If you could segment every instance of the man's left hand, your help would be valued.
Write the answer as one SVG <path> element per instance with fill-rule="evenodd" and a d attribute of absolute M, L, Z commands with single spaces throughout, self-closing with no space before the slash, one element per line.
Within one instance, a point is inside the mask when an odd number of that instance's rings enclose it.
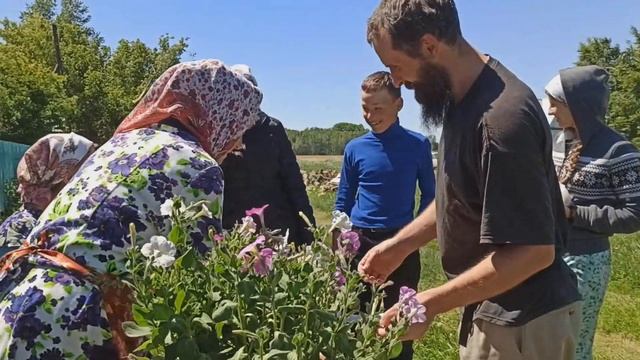
<path fill-rule="evenodd" d="M 425 334 L 432 323 L 433 319 L 427 311 L 427 320 L 422 323 L 417 323 L 409 326 L 409 327 L 405 333 L 401 338 L 402 341 L 414 340 L 418 340 L 422 338 Z M 389 331 L 389 327 L 393 324 L 397 317 L 399 309 L 397 305 L 395 305 L 384 313 L 381 318 L 379 325 L 378 331 L 378 335 L 382 337 L 387 336 Z"/>

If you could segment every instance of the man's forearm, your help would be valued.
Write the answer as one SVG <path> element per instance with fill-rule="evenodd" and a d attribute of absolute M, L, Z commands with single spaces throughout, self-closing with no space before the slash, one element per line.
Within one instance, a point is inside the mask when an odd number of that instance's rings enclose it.
<path fill-rule="evenodd" d="M 549 266 L 553 261 L 555 254 L 554 245 L 533 245 L 529 246 L 507 245 L 492 253 L 474 267 L 454 279 L 439 287 L 422 292 L 418 296 L 420 301 L 426 306 L 428 314 L 432 316 L 449 311 L 455 308 L 472 304 L 494 297 L 515 287 L 533 275 Z"/>
<path fill-rule="evenodd" d="M 436 238 L 436 206 L 434 200 L 420 215 L 398 232 L 392 239 L 407 255 L 417 250 L 432 240 Z"/>

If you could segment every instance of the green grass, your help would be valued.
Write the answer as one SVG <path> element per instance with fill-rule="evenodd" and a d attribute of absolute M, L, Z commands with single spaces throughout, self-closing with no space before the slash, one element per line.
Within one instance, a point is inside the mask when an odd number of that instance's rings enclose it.
<path fill-rule="evenodd" d="M 612 276 L 604 305 L 600 314 L 594 350 L 596 360 L 631 360 L 640 359 L 640 234 L 614 236 L 612 240 L 613 266 Z M 458 313 L 452 312 L 441 316 L 435 320 L 427 335 L 415 345 L 415 360 L 449 360 L 458 359 L 457 333 Z M 432 244 L 422 250 L 422 267 L 420 288 L 425 289 L 441 284 L 445 281 L 436 244 Z M 330 222 L 335 195 L 310 193 L 310 198 L 319 225 Z M 339 163 L 333 159 L 324 161 L 314 157 L 313 161 L 302 160 L 300 164 L 303 169 L 309 170 L 328 167 L 339 168 Z"/>
<path fill-rule="evenodd" d="M 296 156 L 302 169 L 306 171 L 323 170 L 335 170 L 339 171 L 341 166 L 342 156 L 334 155 L 325 156 L 305 155 L 300 156 Z"/>

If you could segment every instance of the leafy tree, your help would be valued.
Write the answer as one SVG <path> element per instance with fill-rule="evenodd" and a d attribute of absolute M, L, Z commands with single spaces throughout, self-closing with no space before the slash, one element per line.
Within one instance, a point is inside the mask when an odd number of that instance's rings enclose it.
<path fill-rule="evenodd" d="M 3 139 L 29 144 L 52 131 L 74 131 L 100 143 L 107 140 L 120 122 L 134 106 L 136 101 L 150 83 L 169 67 L 179 62 L 187 47 L 187 39 L 175 39 L 169 35 L 161 36 L 156 47 L 151 47 L 138 40 L 121 40 L 114 50 L 107 46 L 98 32 L 90 26 L 90 11 L 81 0 L 36 0 L 22 13 L 19 22 L 6 19 L 0 21 L 0 133 Z M 52 23 L 57 25 L 63 70 L 61 74 L 54 73 L 57 64 L 53 42 Z"/>
<path fill-rule="evenodd" d="M 613 45 L 610 38 L 591 38 L 584 43 L 580 44 L 578 65 L 596 64 L 605 67 L 611 74 L 612 90 L 609 111 L 606 122 L 615 129 L 619 131 L 638 146 L 640 146 L 640 32 L 632 26 L 631 30 L 632 40 L 628 42 L 626 48 L 621 49 L 619 45 Z"/>

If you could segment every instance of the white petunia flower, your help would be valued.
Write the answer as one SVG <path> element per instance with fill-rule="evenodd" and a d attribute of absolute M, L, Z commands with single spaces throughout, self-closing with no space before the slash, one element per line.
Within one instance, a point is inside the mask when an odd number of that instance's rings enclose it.
<path fill-rule="evenodd" d="M 242 224 L 240 227 L 239 232 L 245 234 L 252 234 L 256 232 L 257 228 L 257 226 L 251 216 L 247 216 L 242 218 Z"/>
<path fill-rule="evenodd" d="M 352 224 L 349 217 L 346 213 L 335 210 L 335 211 L 332 212 L 333 217 L 332 222 L 331 229 L 338 229 L 342 231 L 350 231 L 352 228 Z"/>
<path fill-rule="evenodd" d="M 169 241 L 163 236 L 152 236 L 149 242 L 143 245 L 141 251 L 144 256 L 150 259 L 153 259 L 153 265 L 156 266 L 165 268 L 173 264 L 175 260 L 176 248 L 174 244 Z"/>
<path fill-rule="evenodd" d="M 167 268 L 171 266 L 175 261 L 175 257 L 167 255 L 161 255 L 154 260 L 153 265 L 157 267 Z"/>

